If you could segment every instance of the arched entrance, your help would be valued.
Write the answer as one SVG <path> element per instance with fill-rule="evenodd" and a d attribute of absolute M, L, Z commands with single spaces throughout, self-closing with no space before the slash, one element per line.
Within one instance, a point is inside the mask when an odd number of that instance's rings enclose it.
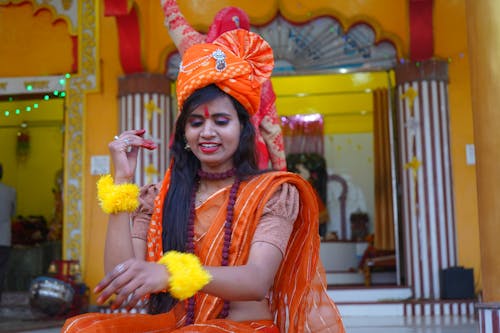
<path fill-rule="evenodd" d="M 391 239 L 381 245 L 392 254 L 394 264 L 391 268 L 389 280 L 380 280 L 379 283 L 400 285 L 402 281 L 397 259 L 399 255 L 398 238 L 398 210 L 396 194 L 396 145 L 393 128 L 393 101 L 394 75 L 392 70 L 397 64 L 397 44 L 385 37 L 378 37 L 373 27 L 361 21 L 345 30 L 339 21 L 329 16 L 318 17 L 302 24 L 295 24 L 278 15 L 274 20 L 264 26 L 256 26 L 251 29 L 263 36 L 273 48 L 275 57 L 275 69 L 273 73 L 273 85 L 277 94 L 277 108 L 279 115 L 284 117 L 300 115 L 320 114 L 324 123 L 324 150 L 320 154 L 327 169 L 322 172 L 330 174 L 320 191 L 329 209 L 329 220 L 323 231 L 322 256 L 332 284 L 365 284 L 365 276 L 357 270 L 368 244 L 368 234 L 375 234 L 376 239 Z M 176 79 L 180 61 L 179 53 L 172 53 L 167 61 L 167 76 Z M 369 221 L 361 232 L 354 234 L 351 230 L 351 214 L 367 217 Z M 374 151 L 373 146 L 377 137 L 383 141 L 386 151 Z M 384 113 L 383 122 L 374 121 L 374 116 Z M 383 102 L 376 93 L 377 89 L 385 91 Z M 376 187 L 390 190 L 376 196 Z M 340 191 L 343 184 L 349 184 L 349 189 L 345 192 Z M 383 169 L 385 173 L 375 175 L 375 169 Z M 375 168 L 377 162 L 384 167 Z M 381 128 L 386 129 L 382 135 Z"/>

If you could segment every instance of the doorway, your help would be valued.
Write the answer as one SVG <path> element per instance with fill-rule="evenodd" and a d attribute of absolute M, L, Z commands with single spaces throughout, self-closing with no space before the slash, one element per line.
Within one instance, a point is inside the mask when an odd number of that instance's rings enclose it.
<path fill-rule="evenodd" d="M 400 278 L 396 262 L 397 246 L 385 250 L 385 254 L 392 257 L 391 265 L 371 271 L 365 271 L 365 262 L 374 252 L 373 239 L 375 234 L 375 223 L 377 212 L 377 204 L 375 187 L 377 183 L 375 167 L 378 151 L 374 149 L 375 137 L 380 130 L 374 128 L 375 90 L 380 89 L 393 91 L 394 74 L 391 70 L 378 72 L 360 72 L 340 74 L 302 75 L 273 77 L 272 79 L 277 98 L 276 104 L 278 113 L 281 117 L 289 117 L 283 123 L 298 115 L 309 116 L 314 114 L 322 117 L 323 129 L 323 151 L 319 154 L 324 160 L 327 178 L 325 203 L 328 209 L 328 219 L 322 239 L 321 252 L 323 263 L 327 272 L 327 280 L 330 285 L 400 285 Z M 391 214 L 387 228 L 396 229 L 397 217 Z M 384 140 L 395 152 L 396 143 L 388 137 Z M 388 104 L 382 112 L 392 113 Z M 387 184 L 390 188 L 393 179 L 386 179 Z M 284 133 L 286 146 L 288 132 L 288 128 Z M 397 200 L 393 201 L 397 213 Z M 317 123 L 312 127 L 317 128 Z"/>
<path fill-rule="evenodd" d="M 0 152 L 0 161 L 3 165 L 4 173 L 3 182 L 17 190 L 17 210 L 12 225 L 12 247 L 4 289 L 8 291 L 27 291 L 33 278 L 47 273 L 51 260 L 61 259 L 61 248 L 63 217 L 63 202 L 62 197 L 64 149 L 64 98 L 39 98 L 28 95 L 18 96 L 14 95 L 0 102 L 0 140 L 2 148 Z"/>
<path fill-rule="evenodd" d="M 309 115 L 317 114 L 324 118 L 324 154 L 322 154 L 332 187 L 336 187 L 337 196 L 342 196 L 342 187 L 351 188 L 345 194 L 345 204 L 331 211 L 321 251 L 324 263 L 332 262 L 332 266 L 325 265 L 330 284 L 373 284 L 372 275 L 362 273 L 363 269 L 370 268 L 362 263 L 364 257 L 378 256 L 379 252 L 373 245 L 382 239 L 391 241 L 390 254 L 388 279 L 384 278 L 379 283 L 401 285 L 398 225 L 398 199 L 396 195 L 396 143 L 393 127 L 393 106 L 394 71 L 397 60 L 397 48 L 395 43 L 387 38 L 382 39 L 368 23 L 358 22 L 347 29 L 334 17 L 324 16 L 314 18 L 306 22 L 291 22 L 279 15 L 264 26 L 252 26 L 251 30 L 262 36 L 272 46 L 275 63 L 272 80 L 277 99 L 276 104 L 279 116 Z M 384 122 L 388 135 L 374 135 L 374 120 L 381 121 L 373 112 L 374 105 L 380 95 L 385 96 L 382 108 L 385 115 Z M 381 210 L 377 210 L 380 195 L 375 189 L 386 188 L 384 211 L 385 216 L 391 215 L 382 228 L 374 228 L 374 218 Z M 180 58 L 179 53 L 173 53 L 168 58 L 166 66 L 168 77 L 175 81 L 178 73 Z M 387 148 L 384 152 L 385 165 L 382 169 L 375 159 L 381 156 L 375 143 L 382 140 Z M 357 214 L 358 228 L 353 241 L 350 217 L 353 213 Z M 380 231 L 384 229 L 384 237 L 364 238 Z M 387 170 L 389 174 L 379 175 L 378 170 Z M 357 192 L 357 198 L 350 198 Z M 350 207 L 348 201 L 354 202 Z"/>

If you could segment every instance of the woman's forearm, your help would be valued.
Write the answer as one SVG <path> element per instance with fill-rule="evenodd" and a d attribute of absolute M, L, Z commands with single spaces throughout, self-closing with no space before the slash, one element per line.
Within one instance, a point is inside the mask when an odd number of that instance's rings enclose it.
<path fill-rule="evenodd" d="M 213 278 L 211 282 L 201 290 L 202 291 L 229 301 L 259 301 L 265 298 L 272 284 L 260 274 L 256 272 L 255 267 L 247 266 L 230 266 L 228 267 L 204 267 L 209 271 Z"/>
<path fill-rule="evenodd" d="M 249 258 L 246 265 L 221 267 L 204 267 L 209 271 L 212 276 L 212 281 L 203 288 L 202 291 L 225 299 L 231 301 L 259 301 L 266 297 L 269 290 L 273 285 L 276 273 L 282 260 L 282 252 L 276 247 L 264 242 L 257 242 L 252 245 Z"/>
<path fill-rule="evenodd" d="M 132 244 L 130 228 L 129 213 L 125 212 L 121 212 L 123 213 L 111 214 L 109 216 L 105 243 L 104 264 L 105 273 L 109 273 L 118 264 L 126 260 L 134 257 L 134 253 Z"/>

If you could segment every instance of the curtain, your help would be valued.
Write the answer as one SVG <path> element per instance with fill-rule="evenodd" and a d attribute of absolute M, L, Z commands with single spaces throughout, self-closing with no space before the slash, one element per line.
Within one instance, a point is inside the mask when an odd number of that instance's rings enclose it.
<path fill-rule="evenodd" d="M 373 112 L 374 122 L 373 126 L 374 130 L 373 136 L 374 148 L 374 160 L 375 202 L 374 225 L 374 245 L 376 249 L 395 250 L 394 231 L 393 200 L 391 155 L 390 116 L 391 113 L 388 94 L 388 90 L 384 88 L 382 89 L 375 89 L 373 93 Z"/>
<path fill-rule="evenodd" d="M 326 205 L 327 199 L 327 179 L 326 162 L 324 158 L 324 122 L 322 114 L 309 114 L 307 115 L 281 116 L 281 119 L 288 171 L 299 173 L 312 184 L 316 191 L 316 196 L 320 212 L 319 219 L 319 232 L 321 236 L 325 236 L 327 225 L 329 219 L 328 212 Z"/>
<path fill-rule="evenodd" d="M 323 116 L 320 114 L 310 114 L 306 115 L 282 116 L 281 118 L 285 150 L 287 154 L 310 153 L 316 153 L 322 156 L 324 155 L 324 127 Z"/>

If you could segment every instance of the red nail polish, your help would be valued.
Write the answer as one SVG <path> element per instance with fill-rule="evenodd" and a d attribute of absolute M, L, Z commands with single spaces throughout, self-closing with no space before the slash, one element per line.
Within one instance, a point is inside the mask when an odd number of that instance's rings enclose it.
<path fill-rule="evenodd" d="M 141 146 L 147 149 L 152 150 L 157 148 L 155 144 L 153 143 L 143 143 Z"/>

